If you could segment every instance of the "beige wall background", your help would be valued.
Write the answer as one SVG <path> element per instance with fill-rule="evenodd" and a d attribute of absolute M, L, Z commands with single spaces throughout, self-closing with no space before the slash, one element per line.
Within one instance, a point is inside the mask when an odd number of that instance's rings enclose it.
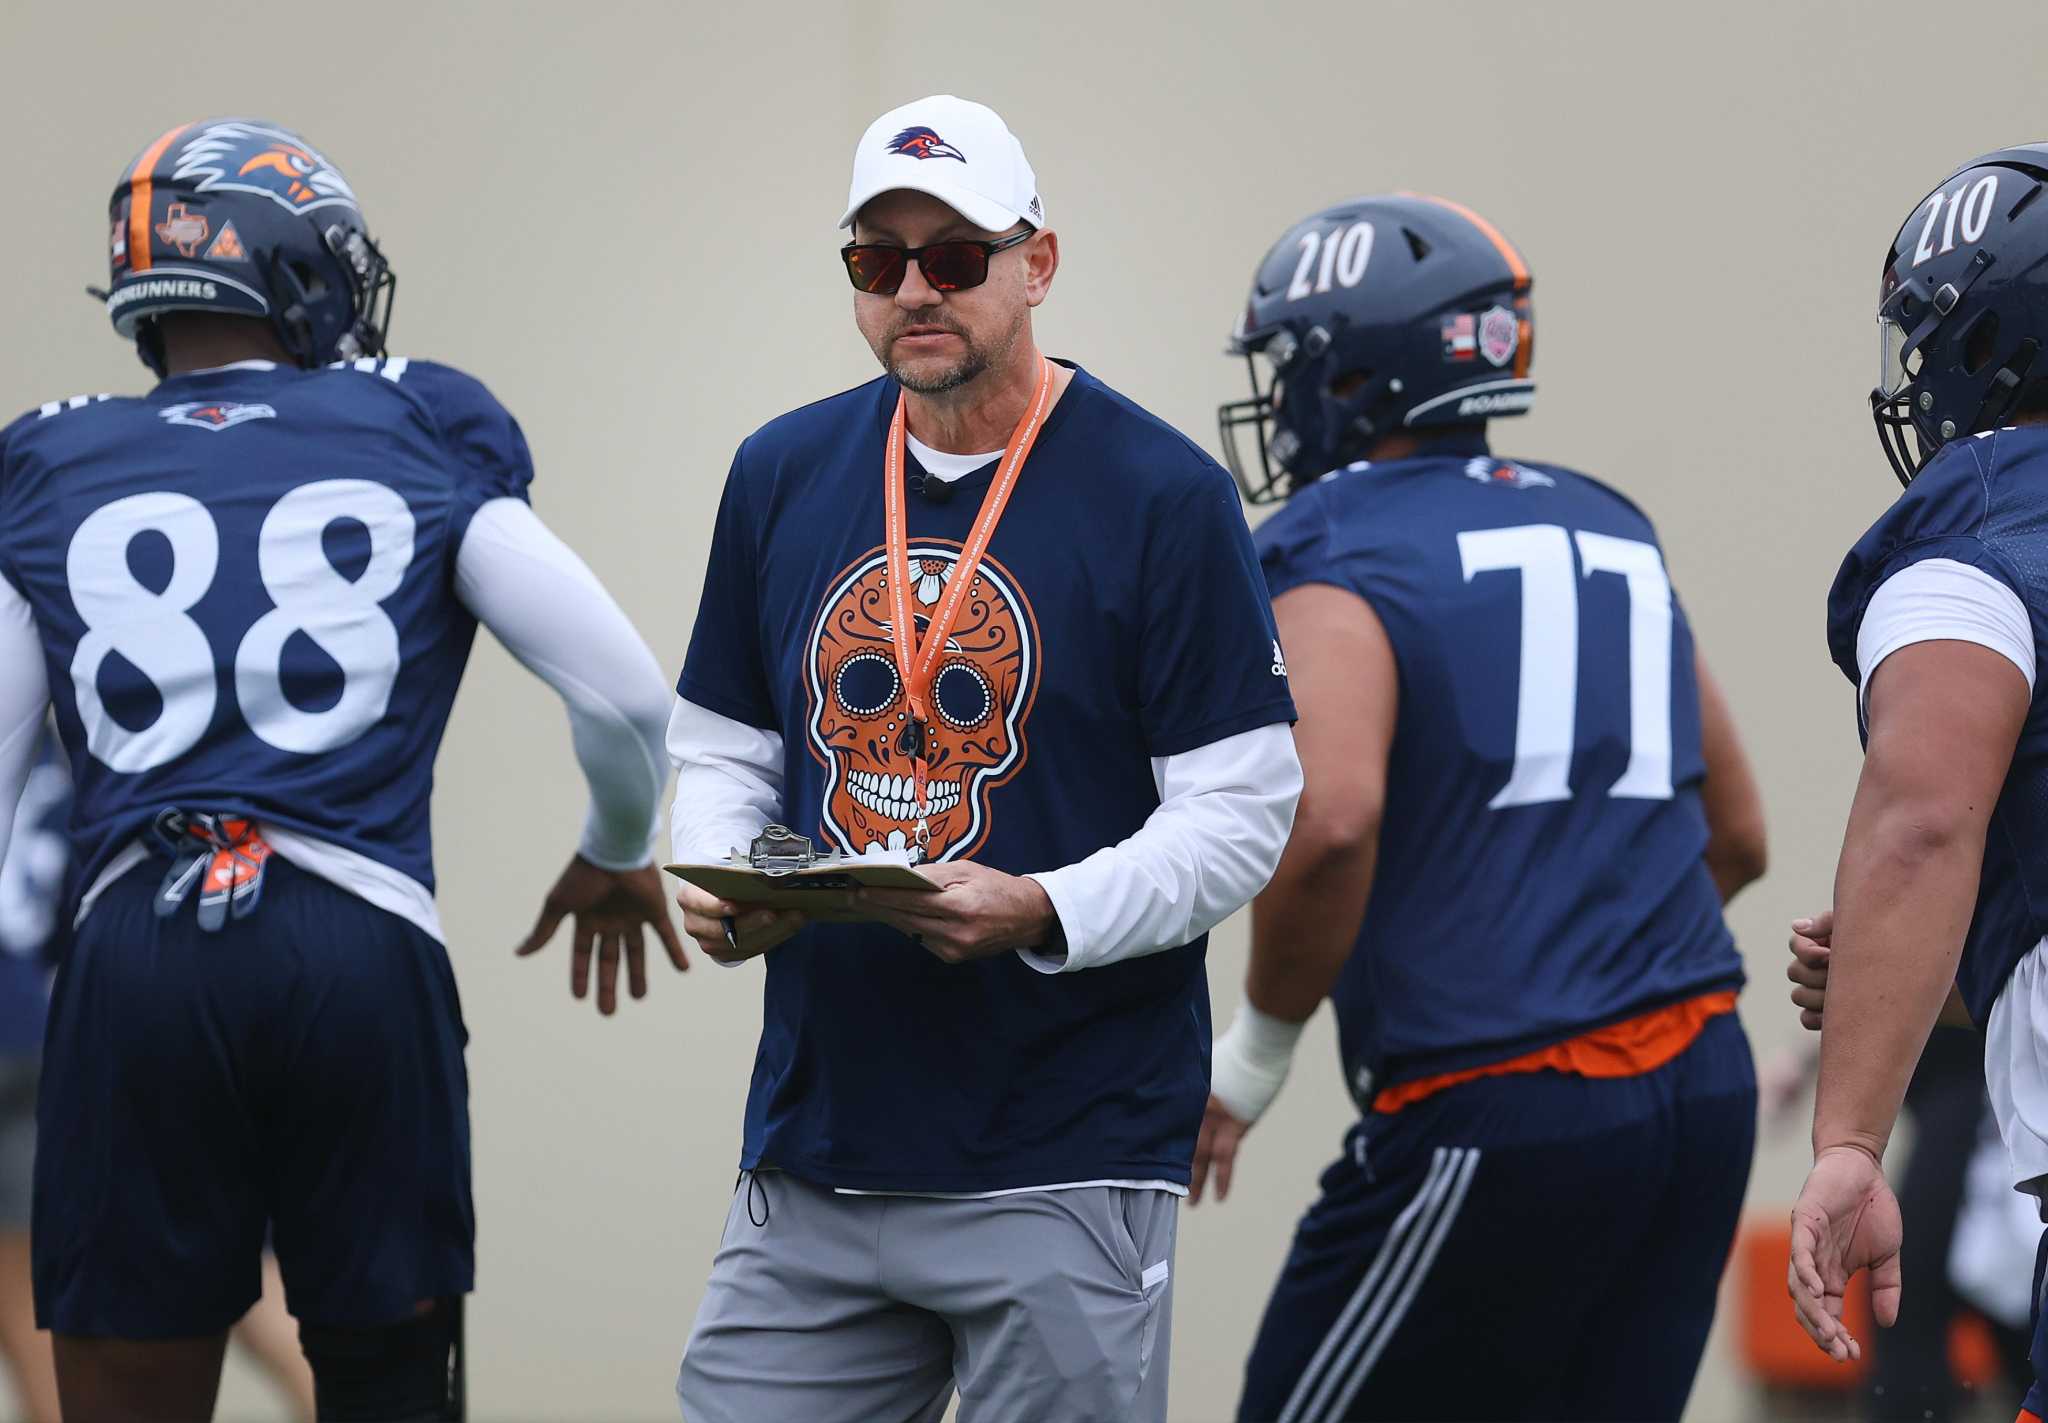
<path fill-rule="evenodd" d="M 105 278 L 105 198 L 126 160 L 171 122 L 255 111 L 299 128 L 346 169 L 401 276 L 393 349 L 468 367 L 521 416 L 539 463 L 535 505 L 596 567 L 672 670 L 685 651 L 715 501 L 733 446 L 762 420 L 871 375 L 832 250 L 852 144 L 873 114 L 922 92 L 957 91 L 1003 111 L 1031 153 L 1066 258 L 1040 336 L 1213 448 L 1215 404 L 1243 394 L 1242 367 L 1219 356 L 1259 255 L 1299 214 L 1355 193 L 1410 185 L 1460 198 L 1512 234 L 1535 270 L 1543 394 L 1532 416 L 1499 428 L 1503 449 L 1584 467 L 1625 488 L 1659 519 L 1677 583 L 1738 713 L 1769 797 L 1774 869 L 1731 912 L 1756 977 L 1744 1011 L 1762 1057 L 1797 1037 L 1780 979 L 1784 921 L 1824 903 L 1857 759 L 1849 693 L 1824 656 L 1821 600 L 1841 553 L 1895 490 L 1866 416 L 1880 248 L 1917 198 L 1964 157 L 2048 131 L 2039 96 L 2048 11 L 2035 0 L 1976 0 L 1964 13 L 1864 2 L 1577 3 L 933 4 L 218 4 L 196 9 L 0 0 L 0 108 L 14 193 L 0 227 L 0 405 L 18 408 L 81 391 L 143 391 L 149 379 L 79 288 Z M 470 1374 L 475 1418 L 673 1418 L 672 1377 L 726 1208 L 759 1009 L 759 971 L 657 972 L 652 995 L 607 1023 L 567 998 L 565 948 L 519 963 L 509 953 L 577 835 L 583 796 L 553 697 L 482 641 L 441 757 L 436 819 L 444 911 L 467 1003 L 481 1240 Z M 1247 1343 L 1294 1221 L 1348 1121 L 1325 1016 L 1304 1044 L 1291 1088 L 1251 1140 L 1234 1199 L 1183 1216 L 1173 1365 L 1176 1420 L 1227 1418 Z M 1751 1195 L 1774 1212 L 1797 1190 L 1804 1124 L 1765 1138 Z M 1742 1386 L 1720 1353 L 1706 1365 L 1692 1419 L 1749 1417 Z M 1214 936 L 1210 972 L 1220 1014 L 1236 1001 L 1244 944 L 1241 918 Z M 237 1369 L 222 1415 L 266 1417 L 266 1396 Z"/>

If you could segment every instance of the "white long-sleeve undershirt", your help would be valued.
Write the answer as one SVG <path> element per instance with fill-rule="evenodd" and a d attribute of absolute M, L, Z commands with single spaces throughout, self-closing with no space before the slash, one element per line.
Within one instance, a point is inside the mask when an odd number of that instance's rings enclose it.
<path fill-rule="evenodd" d="M 648 863 L 666 771 L 662 742 L 669 698 L 666 679 L 651 651 L 589 568 L 518 498 L 488 501 L 473 517 L 456 558 L 456 596 L 522 664 L 556 689 L 567 705 L 576 755 L 590 790 L 591 802 L 579 854 L 606 869 L 634 868 Z M 49 700 L 43 652 L 28 605 L 14 586 L 0 578 L 0 854 L 4 854 L 16 803 L 28 774 Z M 437 913 L 427 887 L 376 860 L 301 833 L 264 828 L 275 849 L 294 863 L 442 937 Z M 96 893 L 146 853 L 130 846 L 89 889 L 82 912 Z"/>
<path fill-rule="evenodd" d="M 456 593 L 463 603 L 518 661 L 556 690 L 567 705 L 576 755 L 592 796 L 579 854 L 605 869 L 634 869 L 649 863 L 667 769 L 663 743 L 670 694 L 666 677 L 650 649 L 586 564 L 521 499 L 503 498 L 484 504 L 472 519 L 456 561 Z"/>
<path fill-rule="evenodd" d="M 0 577 L 0 859 L 4 859 L 20 797 L 36 759 L 49 701 L 45 661 L 31 609 L 17 588 L 4 577 Z"/>
<path fill-rule="evenodd" d="M 1178 947 L 1206 932 L 1252 898 L 1269 881 L 1285 846 L 1303 781 L 1289 726 L 1275 723 L 1151 762 L 1160 802 L 1136 833 L 1071 865 L 1032 874 L 1052 901 L 1066 940 L 1065 958 L 1022 950 L 1023 960 L 1042 972 L 1073 972 Z M 678 773 L 671 822 L 672 849 L 678 862 L 719 862 L 735 847 L 743 848 L 767 824 L 783 817 L 783 738 L 678 697 L 668 726 L 668 751 Z"/>

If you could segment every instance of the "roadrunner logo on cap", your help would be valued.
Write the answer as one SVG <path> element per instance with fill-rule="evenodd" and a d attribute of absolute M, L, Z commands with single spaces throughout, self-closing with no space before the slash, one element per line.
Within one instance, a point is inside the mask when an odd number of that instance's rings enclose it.
<path fill-rule="evenodd" d="M 887 144 L 886 151 L 912 157 L 920 160 L 943 157 L 965 162 L 965 157 L 958 149 L 948 144 L 930 127 L 913 126 L 901 130 Z"/>

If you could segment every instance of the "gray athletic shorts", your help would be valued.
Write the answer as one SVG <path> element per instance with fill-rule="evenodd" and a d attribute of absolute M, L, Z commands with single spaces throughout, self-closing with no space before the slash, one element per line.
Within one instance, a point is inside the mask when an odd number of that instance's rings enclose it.
<path fill-rule="evenodd" d="M 0 1058 L 0 1230 L 27 1231 L 30 1221 L 36 1129 L 36 1108 L 40 1066 L 36 1058 Z"/>
<path fill-rule="evenodd" d="M 1087 1187 L 976 1199 L 841 1195 L 780 1172 L 748 1173 L 739 1183 L 680 1371 L 677 1390 L 686 1423 L 937 1423 L 958 1387 L 961 1423 L 1056 1420 L 1060 1423 L 1165 1423 L 1177 1196 L 1157 1189 Z"/>

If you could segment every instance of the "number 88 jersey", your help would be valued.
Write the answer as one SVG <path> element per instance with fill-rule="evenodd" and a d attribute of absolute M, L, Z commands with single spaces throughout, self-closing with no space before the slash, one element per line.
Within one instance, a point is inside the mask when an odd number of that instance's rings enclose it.
<path fill-rule="evenodd" d="M 532 465 L 516 422 L 477 382 L 445 366 L 388 357 L 309 371 L 256 362 L 169 378 L 144 398 L 83 397 L 41 406 L 0 433 L 0 576 L 28 603 L 44 646 L 50 690 L 75 778 L 74 832 L 85 884 L 165 806 L 246 815 L 370 858 L 432 891 L 428 809 L 431 768 L 477 624 L 455 595 L 455 557 L 472 515 L 492 498 L 525 498 Z"/>
<path fill-rule="evenodd" d="M 1705 772 L 1694 645 L 1650 522 L 1624 498 L 1581 474 L 1494 458 L 1479 437 L 1449 436 L 1410 458 L 1352 466 L 1298 492 L 1255 536 L 1273 596 L 1315 582 L 1357 593 L 1381 620 L 1395 653 L 1400 688 L 1373 886 L 1358 942 L 1332 995 L 1348 1078 L 1368 1072 L 1380 1087 L 1502 1061 L 1688 997 L 1740 985 L 1742 970 L 1702 857 L 1709 834 L 1698 791 Z"/>

